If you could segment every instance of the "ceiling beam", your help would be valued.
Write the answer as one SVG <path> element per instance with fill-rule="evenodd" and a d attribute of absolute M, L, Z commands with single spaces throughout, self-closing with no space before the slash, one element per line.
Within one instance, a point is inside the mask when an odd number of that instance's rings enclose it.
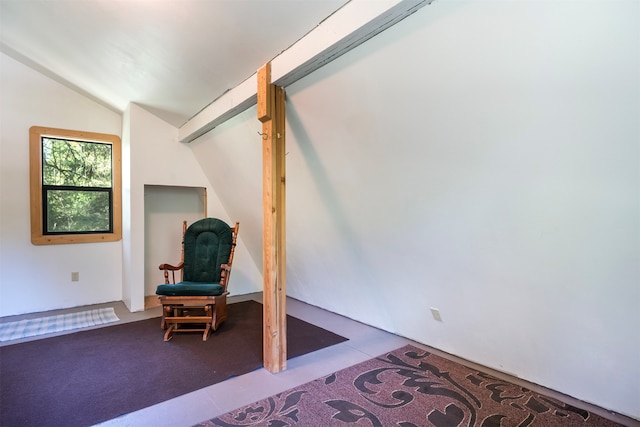
<path fill-rule="evenodd" d="M 285 87 L 306 76 L 402 20 L 424 6 L 429 4 L 434 0 L 389 0 L 372 2 L 368 0 L 351 0 L 298 41 L 274 58 L 271 62 L 272 84 Z M 256 104 L 257 98 L 257 72 L 235 87 L 227 91 L 179 128 L 178 138 L 182 142 L 191 142 L 221 124 Z"/>

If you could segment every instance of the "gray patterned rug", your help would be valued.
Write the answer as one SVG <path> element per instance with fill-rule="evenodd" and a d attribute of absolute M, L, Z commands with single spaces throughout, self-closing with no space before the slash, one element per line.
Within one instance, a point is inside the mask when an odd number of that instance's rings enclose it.
<path fill-rule="evenodd" d="M 84 311 L 53 316 L 49 316 L 4 323 L 0 323 L 0 341 L 7 341 L 59 332 L 77 329 L 119 321 L 112 306 L 107 308 L 95 309 Z"/>
<path fill-rule="evenodd" d="M 469 426 L 493 427 L 614 426 L 618 424 L 591 413 L 456 363 L 411 346 L 406 346 L 386 354 L 249 405 L 199 424 L 198 427 L 265 426 L 274 427 L 297 426 L 341 426 L 408 427 L 425 426 L 446 427 Z"/>

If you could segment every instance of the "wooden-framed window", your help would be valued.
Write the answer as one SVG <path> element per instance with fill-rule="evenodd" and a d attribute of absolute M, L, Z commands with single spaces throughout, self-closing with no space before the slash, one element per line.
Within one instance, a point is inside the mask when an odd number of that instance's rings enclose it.
<path fill-rule="evenodd" d="M 121 188 L 121 141 L 117 135 L 33 126 L 30 130 L 30 194 L 31 216 L 31 242 L 37 245 L 116 241 L 121 239 L 122 233 Z"/>

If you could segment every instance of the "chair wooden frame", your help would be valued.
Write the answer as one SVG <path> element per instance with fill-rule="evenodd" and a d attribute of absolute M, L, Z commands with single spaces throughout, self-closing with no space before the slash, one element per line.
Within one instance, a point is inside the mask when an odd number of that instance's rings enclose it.
<path fill-rule="evenodd" d="M 239 222 L 236 222 L 235 226 L 231 227 L 232 235 L 232 245 L 228 261 L 221 265 L 221 273 L 220 284 L 223 288 L 223 294 L 216 296 L 170 296 L 158 295 L 159 300 L 162 305 L 161 329 L 165 330 L 164 341 L 169 341 L 175 332 L 196 332 L 203 331 L 202 340 L 206 341 L 212 330 L 216 331 L 220 324 L 227 319 L 227 310 L 226 303 L 228 292 L 228 284 L 235 251 L 237 237 L 239 229 Z M 164 271 L 165 284 L 175 283 L 175 272 L 180 271 L 182 279 L 184 264 L 184 238 L 187 228 L 187 222 L 183 221 L 183 236 L 181 260 L 179 264 L 175 266 L 170 264 L 160 264 L 159 269 Z M 172 282 L 168 280 L 170 271 Z M 189 328 L 180 327 L 188 324 Z M 205 325 L 200 327 L 197 325 Z"/>

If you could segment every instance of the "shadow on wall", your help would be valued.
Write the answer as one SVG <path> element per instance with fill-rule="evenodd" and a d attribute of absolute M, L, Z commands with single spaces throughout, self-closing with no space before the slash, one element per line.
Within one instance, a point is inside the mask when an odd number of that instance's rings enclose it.
<path fill-rule="evenodd" d="M 330 243 L 331 249 L 324 248 L 321 254 L 325 259 L 328 270 L 335 270 L 337 274 L 331 284 L 326 284 L 328 293 L 332 293 L 331 286 L 344 288 L 351 281 L 372 285 L 378 282 L 372 274 L 377 268 L 372 265 L 372 261 L 362 245 L 362 238 L 356 233 L 357 227 L 349 219 L 350 215 L 347 207 L 342 202 L 338 191 L 333 183 L 328 171 L 320 160 L 319 156 L 294 107 L 288 103 L 287 108 L 287 120 L 294 138 L 299 147 L 300 153 L 310 174 L 319 200 L 328 213 L 330 226 L 335 228 L 336 241 Z M 379 301 L 379 295 L 376 291 L 357 294 L 360 301 L 358 305 L 362 307 L 376 307 L 379 320 L 383 324 L 390 325 L 391 318 Z M 334 303 L 348 305 L 340 308 L 332 307 L 348 315 L 353 307 L 351 298 L 346 298 L 339 302 Z M 312 226 L 313 217 L 305 215 L 297 220 L 303 223 L 301 227 L 308 227 Z M 304 201 L 289 199 L 288 206 L 304 205 Z M 297 265 L 293 262 L 288 262 L 288 270 L 295 274 Z M 295 235 L 295 243 L 305 242 L 306 237 Z M 361 287 L 354 282 L 345 295 Z M 307 271 L 306 275 L 313 278 L 314 283 L 318 280 L 314 272 Z M 306 252 L 307 246 L 302 243 L 306 257 L 314 257 L 313 253 Z M 320 280 L 325 281 L 327 276 L 326 270 Z"/>
<path fill-rule="evenodd" d="M 336 228 L 341 239 L 340 245 L 346 247 L 348 253 L 353 258 L 352 260 L 356 265 L 364 266 L 368 263 L 358 242 L 357 236 L 353 233 L 353 229 L 349 223 L 347 213 L 343 205 L 340 201 L 337 192 L 331 182 L 325 167 L 321 163 L 318 155 L 309 138 L 296 111 L 292 105 L 287 104 L 287 120 L 298 144 L 303 158 L 313 179 L 317 192 L 323 204 L 327 209 L 330 214 L 332 222 Z"/>

